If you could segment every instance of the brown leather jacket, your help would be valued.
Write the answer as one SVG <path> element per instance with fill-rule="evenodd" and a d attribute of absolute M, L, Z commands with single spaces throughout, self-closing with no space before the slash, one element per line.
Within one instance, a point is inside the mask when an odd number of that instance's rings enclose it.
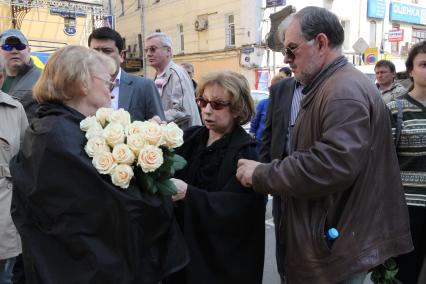
<path fill-rule="evenodd" d="M 280 194 L 283 201 L 283 212 L 280 224 L 280 241 L 284 248 L 284 273 L 288 283 L 335 283 L 345 279 L 358 272 L 366 271 L 384 262 L 387 258 L 410 251 L 412 247 L 408 218 L 399 172 L 398 162 L 392 140 L 391 129 L 388 112 L 376 87 L 362 74 L 354 68 L 342 57 L 340 57 L 310 83 L 304 90 L 305 96 L 302 101 L 300 112 L 293 131 L 292 139 L 293 153 L 282 160 L 274 160 L 270 163 L 259 165 L 255 170 L 253 178 L 253 187 L 256 192 Z M 326 229 L 336 227 L 341 234 L 332 244 L 328 244 L 324 236 Z"/>

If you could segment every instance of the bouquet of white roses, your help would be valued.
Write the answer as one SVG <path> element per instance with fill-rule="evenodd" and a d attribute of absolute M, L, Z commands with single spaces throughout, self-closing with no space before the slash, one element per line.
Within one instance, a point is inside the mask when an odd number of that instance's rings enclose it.
<path fill-rule="evenodd" d="M 124 189 L 128 187 L 133 177 L 145 188 L 153 194 L 171 195 L 176 194 L 176 187 L 169 179 L 174 176 L 175 171 L 183 168 L 186 164 L 185 159 L 172 151 L 183 144 L 183 132 L 175 123 L 159 124 L 154 121 L 131 121 L 130 114 L 123 109 L 115 110 L 108 108 L 100 108 L 94 116 L 89 116 L 80 122 L 80 129 L 86 133 L 87 142 L 84 148 L 88 156 L 92 158 L 92 163 L 99 173 L 110 175 L 113 184 Z"/>

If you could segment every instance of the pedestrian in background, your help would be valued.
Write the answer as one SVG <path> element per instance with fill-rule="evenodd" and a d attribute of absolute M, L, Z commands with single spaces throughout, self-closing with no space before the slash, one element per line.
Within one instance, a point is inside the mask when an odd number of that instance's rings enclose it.
<path fill-rule="evenodd" d="M 292 72 L 290 68 L 288 67 L 283 67 L 279 69 L 279 74 L 280 74 L 285 77 L 290 77 L 292 76 Z"/>
<path fill-rule="evenodd" d="M 259 151 L 262 138 L 265 122 L 268 106 L 269 97 L 267 98 L 262 100 L 257 104 L 256 108 L 256 112 L 254 118 L 251 120 L 249 133 L 256 141 L 257 145 L 257 148 Z M 287 77 L 279 73 L 271 79 L 271 81 L 269 89 L 275 84 L 282 80 L 282 79 Z"/>
<path fill-rule="evenodd" d="M 337 16 L 324 8 L 309 6 L 297 12 L 290 21 L 285 33 L 284 42 L 285 63 L 289 64 L 296 79 L 304 85 L 300 110 L 294 126 L 289 132 L 291 144 L 289 155 L 283 159 L 265 163 L 241 159 L 238 164 L 237 177 L 243 185 L 250 186 L 257 192 L 265 194 L 280 194 L 282 201 L 279 240 L 282 244 L 283 270 L 287 283 L 363 283 L 368 271 L 391 257 L 408 252 L 412 249 L 408 218 L 398 167 L 398 162 L 393 144 L 388 111 L 381 99 L 377 89 L 369 79 L 353 67 L 342 54 L 344 31 Z"/>
<path fill-rule="evenodd" d="M 233 284 L 237 283 L 254 284 L 262 283 L 264 256 L 264 239 L 265 235 L 264 216 L 264 196 L 244 188 L 235 177 L 238 158 L 257 159 L 256 149 L 252 139 L 241 126 L 249 121 L 254 112 L 254 108 L 248 81 L 241 75 L 234 72 L 226 71 L 208 74 L 201 82 L 197 91 L 197 102 L 201 109 L 204 126 L 191 127 L 185 131 L 184 144 L 176 151 L 187 160 L 188 164 L 183 170 L 177 172 L 176 179 L 172 179 L 178 189 L 178 193 L 173 199 L 177 201 L 176 214 L 190 252 L 191 261 L 186 268 L 171 277 L 165 284 Z"/>
<path fill-rule="evenodd" d="M 376 75 L 377 86 L 382 96 L 383 102 L 387 103 L 396 98 L 405 94 L 407 90 L 399 83 L 395 81 L 396 77 L 396 72 L 395 65 L 391 61 L 387 60 L 381 60 L 376 63 L 374 70 Z"/>
<path fill-rule="evenodd" d="M 12 283 L 12 274 L 17 255 L 22 253 L 21 241 L 17 230 L 11 218 L 11 203 L 13 191 L 13 186 L 9 166 L 10 159 L 18 153 L 28 123 L 23 106 L 4 92 L 0 91 L 0 284 L 8 284 Z M 0 89 L 6 76 L 5 65 L 5 61 L 0 54 Z"/>
<path fill-rule="evenodd" d="M 414 247 L 414 251 L 396 258 L 398 266 L 398 273 L 395 277 L 404 283 L 417 283 L 422 264 L 425 260 L 426 252 L 426 40 L 413 46 L 410 51 L 406 63 L 406 69 L 413 82 L 411 89 L 406 93 L 388 104 L 390 110 L 392 115 L 392 128 L 396 142 L 396 149 L 399 161 L 402 183 L 403 184 L 410 217 L 410 226 Z M 400 112 L 401 118 L 397 118 Z"/>
<path fill-rule="evenodd" d="M 186 128 L 190 126 L 201 125 L 201 120 L 195 100 L 194 89 L 190 78 L 186 71 L 172 60 L 172 42 L 169 36 L 163 33 L 156 32 L 149 35 L 145 41 L 145 53 L 147 57 L 148 64 L 156 70 L 154 81 L 160 94 L 166 120 L 168 122 L 174 121 L 182 128 Z"/>
<path fill-rule="evenodd" d="M 23 106 L 26 112 L 27 117 L 30 122 L 34 118 L 37 104 L 32 94 L 32 89 L 35 83 L 41 74 L 41 70 L 35 66 L 30 54 L 31 50 L 28 41 L 21 31 L 14 29 L 9 29 L 0 34 L 0 44 L 1 46 L 0 53 L 5 59 L 6 76 L 5 81 L 1 90 L 19 101 Z"/>
<path fill-rule="evenodd" d="M 183 62 L 185 63 L 181 63 L 181 66 L 185 69 L 189 76 L 192 81 L 194 89 L 195 91 L 197 87 L 197 84 L 193 77 L 194 77 L 194 68 L 192 64 L 187 62 Z"/>

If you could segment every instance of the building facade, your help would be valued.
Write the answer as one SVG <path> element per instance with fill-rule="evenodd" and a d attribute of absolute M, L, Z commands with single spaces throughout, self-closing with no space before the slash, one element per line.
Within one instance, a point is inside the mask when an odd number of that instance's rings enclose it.
<path fill-rule="evenodd" d="M 212 1 L 190 0 L 118 0 L 113 3 L 117 29 L 126 40 L 128 66 L 137 66 L 136 71 L 149 77 L 153 76 L 153 69 L 143 65 L 144 56 L 143 51 L 144 38 L 149 34 L 156 31 L 162 31 L 172 37 L 174 59 L 177 63 L 190 62 L 195 66 L 195 79 L 199 80 L 202 76 L 212 71 L 228 69 L 241 73 L 248 78 L 252 88 L 267 89 L 269 79 L 284 65 L 282 54 L 268 49 L 265 40 L 271 28 L 270 15 L 289 5 L 295 6 L 296 11 L 306 6 L 318 6 L 327 8 L 338 15 L 345 31 L 344 52 L 348 59 L 356 65 L 374 64 L 378 59 L 387 58 L 402 66 L 409 49 L 414 43 L 426 39 L 426 0 L 303 0 L 218 0 Z"/>
<path fill-rule="evenodd" d="M 21 30 L 26 36 L 36 60 L 39 53 L 47 55 L 58 48 L 68 44 L 87 45 L 87 39 L 94 27 L 108 25 L 109 14 L 108 1 L 98 0 L 68 1 L 38 0 L 0 0 L 0 32 L 10 28 L 16 28 Z M 40 57 L 43 61 L 47 56 Z"/>

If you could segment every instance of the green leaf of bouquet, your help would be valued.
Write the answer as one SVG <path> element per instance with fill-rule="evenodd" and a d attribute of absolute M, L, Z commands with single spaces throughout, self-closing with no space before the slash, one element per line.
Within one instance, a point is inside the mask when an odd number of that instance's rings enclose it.
<path fill-rule="evenodd" d="M 177 154 L 174 154 L 169 157 L 169 158 L 173 163 L 173 167 L 175 170 L 179 170 L 183 169 L 186 165 L 187 163 L 185 159 L 181 156 Z"/>
<path fill-rule="evenodd" d="M 165 180 L 157 181 L 156 184 L 157 189 L 158 187 L 158 192 L 164 196 L 169 196 L 174 195 L 177 193 L 177 189 L 174 183 L 168 179 Z"/>
<path fill-rule="evenodd" d="M 135 171 L 135 177 L 137 182 L 142 188 L 142 189 L 147 191 L 150 193 L 154 194 L 156 193 L 158 189 L 155 186 L 153 177 L 145 173 L 144 174 L 140 168 L 136 170 Z"/>

